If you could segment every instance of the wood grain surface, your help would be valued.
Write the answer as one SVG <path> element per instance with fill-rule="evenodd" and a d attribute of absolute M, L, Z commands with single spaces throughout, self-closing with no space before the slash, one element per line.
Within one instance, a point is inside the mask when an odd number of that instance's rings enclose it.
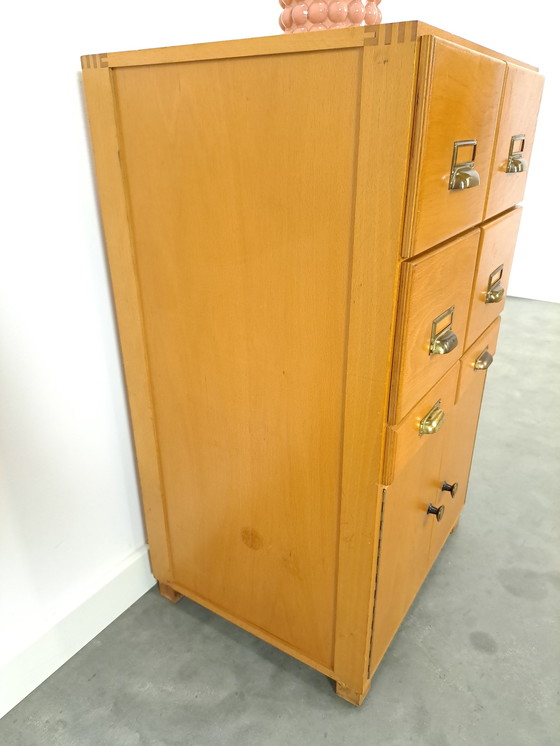
<path fill-rule="evenodd" d="M 393 424 L 399 422 L 426 391 L 438 381 L 460 357 L 464 349 L 474 272 L 481 232 L 477 229 L 441 247 L 404 263 L 401 270 L 401 287 L 399 317 L 395 350 L 389 423 Z M 433 321 L 453 307 L 452 330 L 458 339 L 457 347 L 446 354 L 429 355 Z M 439 331 L 450 322 L 448 316 L 435 329 Z"/>
<path fill-rule="evenodd" d="M 495 356 L 500 323 L 499 317 L 484 334 L 467 351 L 462 358 L 456 405 L 451 408 L 439 476 L 440 488 L 445 480 L 448 484 L 459 484 L 454 498 L 449 491 L 440 491 L 435 506 L 445 505 L 445 512 L 441 522 L 434 522 L 430 545 L 430 565 L 435 561 L 448 536 L 454 528 L 465 505 L 473 454 L 487 371 L 475 370 L 474 362 L 485 349 Z"/>
<path fill-rule="evenodd" d="M 434 37 L 424 37 L 421 46 L 421 77 L 419 83 L 419 99 L 411 164 L 411 182 L 403 256 L 411 256 L 425 250 L 479 223 L 483 216 L 506 63 Z M 455 141 L 476 140 L 477 144 L 474 168 L 480 176 L 480 186 L 454 191 L 449 189 L 450 174 Z M 461 161 L 470 159 L 472 152 L 472 148 L 462 150 Z"/>
<path fill-rule="evenodd" d="M 490 217 L 503 211 L 522 201 L 529 171 L 510 173 L 506 172 L 512 136 L 525 135 L 523 156 L 529 170 L 544 81 L 543 76 L 514 64 L 508 64 L 490 177 L 485 217 Z"/>
<path fill-rule="evenodd" d="M 398 289 L 398 263 L 406 194 L 407 164 L 401 155 L 407 151 L 411 132 L 415 88 L 416 44 L 370 46 L 364 49 L 352 272 L 349 312 L 349 339 L 346 386 L 337 604 L 336 609 L 335 666 L 337 680 L 361 695 L 369 688 L 368 665 L 381 498 L 379 483 L 383 456 Z M 391 140 L 385 139 L 390 130 Z"/>
<path fill-rule="evenodd" d="M 106 67 L 92 68 L 83 70 L 83 77 L 95 164 L 100 206 L 102 215 L 106 249 L 109 262 L 115 308 L 119 329 L 122 357 L 125 373 L 129 406 L 148 537 L 152 572 L 161 582 L 168 583 L 172 578 L 168 528 L 166 520 L 158 436 L 154 415 L 152 383 L 146 352 L 145 326 L 140 297 L 132 233 L 130 228 L 125 178 L 121 166 L 111 70 Z"/>
<path fill-rule="evenodd" d="M 480 300 L 495 264 L 510 265 L 521 209 L 481 225 L 488 193 L 487 215 L 523 195 L 524 178 L 507 182 L 502 168 L 504 143 L 526 128 L 528 155 L 543 81 L 528 66 L 417 21 L 375 27 L 85 56 L 82 61 L 99 190 L 153 570 L 166 599 L 190 598 L 336 680 L 338 695 L 357 706 L 364 701 L 374 671 L 447 536 L 456 525 L 464 501 L 486 373 L 474 370 L 474 360 L 484 349 L 495 350 L 502 304 L 483 308 Z M 478 139 L 475 163 L 482 185 L 459 193 L 447 189 L 454 141 Z M 451 305 L 458 347 L 448 355 L 429 356 L 432 321 Z M 439 433 L 419 437 L 419 422 L 438 400 L 447 418 Z M 447 506 L 442 523 L 426 513 L 428 504 Z M 461 484 L 456 499 L 441 490 L 443 479 Z"/>
<path fill-rule="evenodd" d="M 383 484 L 388 485 L 392 483 L 396 472 L 400 471 L 411 458 L 428 443 L 434 440 L 445 439 L 447 430 L 447 420 L 443 423 L 441 430 L 434 434 L 419 436 L 419 430 L 420 422 L 439 401 L 439 408 L 447 415 L 451 410 L 455 402 L 460 363 L 458 359 L 450 370 L 430 389 L 420 398 L 401 422 L 397 425 L 388 428 L 386 450 L 383 475 Z"/>

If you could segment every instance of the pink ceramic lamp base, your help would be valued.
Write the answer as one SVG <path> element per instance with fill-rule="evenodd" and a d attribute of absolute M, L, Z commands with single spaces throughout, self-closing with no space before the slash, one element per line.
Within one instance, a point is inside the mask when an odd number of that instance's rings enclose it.
<path fill-rule="evenodd" d="M 367 25 L 375 25 L 381 23 L 382 17 L 378 6 L 381 1 L 373 2 L 365 0 L 279 0 L 283 9 L 279 22 L 282 29 L 285 33 L 298 33 L 359 26 L 363 23 Z"/>

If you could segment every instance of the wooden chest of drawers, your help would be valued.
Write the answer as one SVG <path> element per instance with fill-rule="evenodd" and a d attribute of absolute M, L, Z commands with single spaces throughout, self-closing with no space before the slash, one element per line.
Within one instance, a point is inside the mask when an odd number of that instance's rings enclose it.
<path fill-rule="evenodd" d="M 335 679 L 339 695 L 358 705 L 363 700 L 376 667 L 463 508 L 486 372 L 493 358 L 518 226 L 543 80 L 534 69 L 424 24 L 412 23 L 84 57 L 82 62 L 101 205 L 124 363 L 153 571 L 163 594 L 174 601 L 186 595 Z"/>

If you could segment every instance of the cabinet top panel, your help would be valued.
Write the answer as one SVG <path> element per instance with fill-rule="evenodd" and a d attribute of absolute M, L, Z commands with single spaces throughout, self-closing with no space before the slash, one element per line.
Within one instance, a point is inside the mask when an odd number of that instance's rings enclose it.
<path fill-rule="evenodd" d="M 464 39 L 455 35 L 419 21 L 408 21 L 396 23 L 304 34 L 287 35 L 281 34 L 274 36 L 139 50 L 85 55 L 81 57 L 82 69 L 125 67 L 144 65 L 164 64 L 204 60 L 293 53 L 348 48 L 372 45 L 388 45 L 414 41 L 423 36 L 436 36 L 462 45 L 468 48 L 533 70 L 537 68 Z"/>

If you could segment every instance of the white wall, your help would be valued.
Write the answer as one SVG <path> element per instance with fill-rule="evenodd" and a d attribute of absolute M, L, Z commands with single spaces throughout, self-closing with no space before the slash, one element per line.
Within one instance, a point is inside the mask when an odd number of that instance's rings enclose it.
<path fill-rule="evenodd" d="M 94 7 L 64 0 L 53 4 L 33 0 L 3 7 L 0 37 L 3 110 L 0 127 L 2 182 L 0 236 L 0 683 L 0 716 L 145 591 L 153 581 L 147 567 L 143 531 L 120 365 L 98 217 L 80 84 L 79 59 L 82 54 L 278 33 L 276 0 L 215 0 L 211 3 L 190 1 L 98 0 Z M 419 5 L 406 0 L 383 0 L 386 21 L 421 19 L 541 66 L 550 76 L 527 196 L 527 206 L 511 288 L 512 294 L 559 301 L 557 277 L 545 269 L 559 245 L 553 229 L 554 174 L 546 159 L 558 146 L 552 136 L 551 95 L 558 70 L 553 55 L 552 25 L 542 18 L 551 12 L 542 0 L 529 6 L 517 0 L 500 0 L 484 6 L 485 19 L 477 17 L 481 7 L 434 0 Z M 518 32 L 520 16 L 524 18 L 523 33 Z M 239 18 L 238 4 L 246 15 Z"/>

